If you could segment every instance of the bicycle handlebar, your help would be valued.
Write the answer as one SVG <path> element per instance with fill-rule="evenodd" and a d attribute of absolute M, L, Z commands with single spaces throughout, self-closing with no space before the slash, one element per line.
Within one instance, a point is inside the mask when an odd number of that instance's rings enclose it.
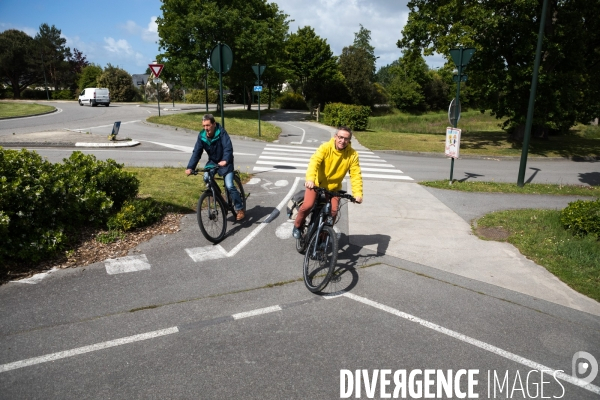
<path fill-rule="evenodd" d="M 191 175 L 198 175 L 198 173 L 203 172 L 209 172 L 219 168 L 219 166 L 217 165 L 211 165 L 213 166 L 208 166 L 203 168 L 195 169 L 192 170 Z"/>
<path fill-rule="evenodd" d="M 337 192 L 331 191 L 328 190 L 320 187 L 314 186 L 312 189 L 318 193 L 322 193 L 327 194 L 333 197 L 338 197 L 346 199 L 354 203 L 356 202 L 356 199 L 351 195 L 342 190 Z"/>

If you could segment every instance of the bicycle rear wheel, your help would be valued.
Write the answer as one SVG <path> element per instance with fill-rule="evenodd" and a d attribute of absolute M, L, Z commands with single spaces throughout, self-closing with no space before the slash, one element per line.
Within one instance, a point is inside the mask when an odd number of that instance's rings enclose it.
<path fill-rule="evenodd" d="M 226 223 L 227 225 L 225 207 L 222 201 L 218 196 L 216 199 L 211 191 L 205 191 L 199 198 L 197 209 L 197 218 L 200 229 L 205 238 L 215 244 L 224 238 L 226 230 Z"/>
<path fill-rule="evenodd" d="M 324 226 L 319 235 L 316 234 L 311 237 L 309 244 L 306 250 L 303 268 L 303 275 L 305 284 L 309 291 L 315 293 L 321 291 L 328 284 L 331 277 L 337 261 L 338 242 L 336 234 L 330 226 Z"/>

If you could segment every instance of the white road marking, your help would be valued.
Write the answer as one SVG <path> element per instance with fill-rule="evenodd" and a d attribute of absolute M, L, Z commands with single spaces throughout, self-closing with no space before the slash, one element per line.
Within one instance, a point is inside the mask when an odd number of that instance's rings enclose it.
<path fill-rule="evenodd" d="M 273 212 L 263 220 L 263 222 L 258 226 L 243 240 L 228 253 L 227 256 L 230 257 L 234 256 L 238 252 L 257 235 L 260 231 L 266 227 L 269 222 L 278 215 L 282 208 L 287 204 L 289 200 L 296 191 L 300 178 L 296 176 L 296 178 L 288 193 Z"/>
<path fill-rule="evenodd" d="M 560 370 L 556 370 L 494 346 L 433 323 L 414 316 L 366 298 L 349 293 L 344 293 L 343 296 L 405 319 L 419 324 L 425 327 L 472 345 L 520 364 L 532 369 L 545 372 L 555 376 L 564 381 L 585 389 L 600 395 L 600 387 L 588 383 L 580 379 L 567 374 Z"/>
<path fill-rule="evenodd" d="M 248 185 L 253 185 L 257 184 L 262 180 L 259 178 L 252 178 L 245 184 Z"/>
<path fill-rule="evenodd" d="M 273 167 L 260 167 L 256 166 L 253 168 L 253 172 L 268 172 L 289 173 L 299 173 L 304 174 L 306 173 L 306 169 L 296 169 L 298 168 L 290 169 L 280 169 Z"/>
<path fill-rule="evenodd" d="M 304 158 L 281 157 L 272 156 L 266 155 L 268 156 L 262 155 L 257 158 L 259 159 L 277 160 L 292 161 L 297 161 L 304 162 L 308 164 L 310 157 Z"/>
<path fill-rule="evenodd" d="M 0 365 L 0 373 L 12 370 L 29 366 L 57 360 L 91 352 L 121 345 L 154 338 L 180 332 L 177 327 L 173 327 L 165 329 L 146 333 L 122 338 L 114 340 L 77 348 L 69 350 L 50 354 L 6 364 Z"/>
<path fill-rule="evenodd" d="M 265 314 L 282 310 L 280 306 L 276 305 L 277 306 L 273 306 L 260 309 L 253 310 L 251 311 L 234 314 L 232 316 L 235 320 L 254 316 L 259 315 Z"/>
<path fill-rule="evenodd" d="M 36 274 L 28 278 L 17 280 L 11 281 L 17 283 L 36 284 L 40 282 L 45 278 L 55 271 L 59 269 L 55 267 L 50 270 L 45 272 L 44 272 Z"/>
<path fill-rule="evenodd" d="M 277 180 L 274 185 L 277 187 L 284 187 L 290 184 L 289 183 L 287 180 Z"/>
<path fill-rule="evenodd" d="M 113 259 L 109 259 L 105 260 L 105 266 L 107 273 L 112 275 L 116 274 L 134 272 L 152 269 L 145 254 L 140 255 L 129 256 Z"/>
<path fill-rule="evenodd" d="M 275 235 L 280 239 L 288 239 L 292 237 L 293 222 L 292 220 L 288 220 L 276 228 Z"/>
<path fill-rule="evenodd" d="M 415 179 L 410 177 L 402 175 L 402 176 L 385 175 L 381 174 L 364 174 L 363 172 L 362 177 L 365 178 L 377 178 L 390 179 L 409 180 L 411 181 Z"/>
<path fill-rule="evenodd" d="M 169 144 L 165 143 L 158 142 L 148 141 L 148 143 L 151 143 L 165 147 L 177 150 L 188 153 L 192 153 L 194 148 L 194 147 L 185 146 Z"/>
<path fill-rule="evenodd" d="M 302 132 L 302 136 L 299 142 L 292 142 L 290 143 L 297 144 L 302 144 L 304 140 L 305 136 L 305 130 L 303 128 L 296 126 L 292 124 L 283 122 L 284 124 L 289 125 L 296 128 L 301 130 Z"/>
<path fill-rule="evenodd" d="M 194 262 L 198 262 L 223 258 L 227 257 L 227 252 L 219 245 L 212 245 L 203 247 L 186 249 L 185 250 Z"/>

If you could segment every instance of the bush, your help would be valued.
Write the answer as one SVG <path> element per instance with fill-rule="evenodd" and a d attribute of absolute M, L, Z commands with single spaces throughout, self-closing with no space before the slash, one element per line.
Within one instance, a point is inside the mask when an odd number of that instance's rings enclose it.
<path fill-rule="evenodd" d="M 68 238 L 84 225 L 99 226 L 103 225 L 111 214 L 118 210 L 125 201 L 134 198 L 137 194 L 139 182 L 133 174 L 123 171 L 121 165 L 112 160 L 99 161 L 92 155 L 75 152 L 61 164 L 53 164 L 45 160 L 36 152 L 8 150 L 0 149 L 0 267 L 4 258 L 19 261 L 37 261 L 51 254 L 64 249 L 68 242 Z"/>
<path fill-rule="evenodd" d="M 191 104 L 202 104 L 206 102 L 206 92 L 204 89 L 200 90 L 193 89 L 185 93 L 185 102 Z M 208 92 L 208 102 L 213 104 L 218 102 L 218 98 L 219 94 L 218 91 L 209 89 Z"/>
<path fill-rule="evenodd" d="M 58 91 L 53 91 L 52 94 L 52 99 L 59 100 L 72 100 L 76 97 L 75 96 L 70 90 L 62 90 Z"/>
<path fill-rule="evenodd" d="M 370 107 L 366 106 L 349 105 L 340 103 L 328 103 L 324 109 L 324 123 L 328 125 L 336 127 L 339 126 L 346 126 L 353 130 L 361 131 L 366 129 L 371 111 Z"/>
<path fill-rule="evenodd" d="M 589 234 L 595 235 L 600 239 L 600 199 L 592 201 L 587 201 L 579 200 L 572 202 L 565 208 L 561 211 L 561 222 L 565 228 L 570 231 L 576 236 L 585 236 Z"/>
<path fill-rule="evenodd" d="M 42 100 L 47 100 L 48 97 L 53 98 L 53 90 L 48 89 L 48 93 L 47 95 L 46 90 L 40 90 L 30 89 L 28 88 L 21 91 L 21 98 L 23 99 Z"/>
<path fill-rule="evenodd" d="M 284 92 L 277 100 L 277 104 L 278 102 L 280 108 L 283 109 L 308 110 L 308 107 L 303 97 L 299 94 L 291 92 Z"/>
<path fill-rule="evenodd" d="M 110 230 L 117 231 L 126 231 L 150 225 L 155 222 L 159 221 L 164 215 L 164 212 L 159 203 L 150 197 L 145 199 L 135 199 L 130 201 L 126 201 L 120 211 L 109 219 L 107 225 Z"/>

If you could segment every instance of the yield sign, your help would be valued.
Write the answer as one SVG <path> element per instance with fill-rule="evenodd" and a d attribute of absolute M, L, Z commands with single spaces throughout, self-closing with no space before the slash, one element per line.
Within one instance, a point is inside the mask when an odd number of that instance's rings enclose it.
<path fill-rule="evenodd" d="M 154 76 L 158 78 L 160 75 L 164 66 L 164 64 L 149 64 L 149 68 L 150 68 Z"/>

